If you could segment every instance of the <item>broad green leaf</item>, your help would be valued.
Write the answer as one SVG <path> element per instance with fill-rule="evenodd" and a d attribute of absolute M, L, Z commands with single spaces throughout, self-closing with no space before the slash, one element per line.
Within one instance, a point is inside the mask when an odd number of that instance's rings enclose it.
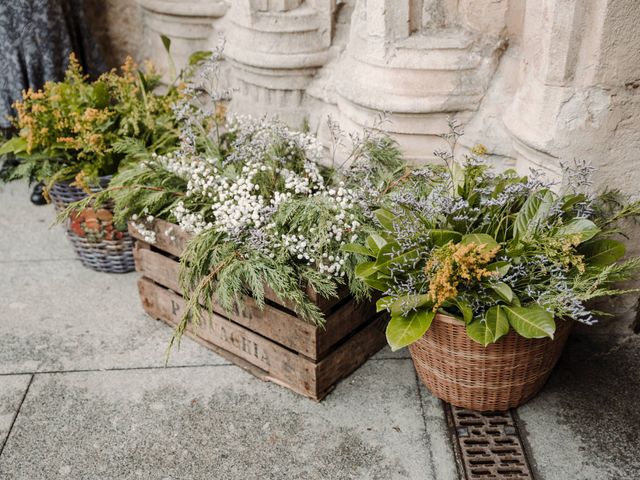
<path fill-rule="evenodd" d="M 482 345 L 486 347 L 486 346 L 494 341 L 494 333 L 487 324 L 487 322 L 481 319 L 476 319 L 467 325 L 466 328 L 467 335 L 473 340 Z"/>
<path fill-rule="evenodd" d="M 493 331 L 494 336 L 493 341 L 495 342 L 505 335 L 509 332 L 509 322 L 506 314 L 504 310 L 501 306 L 496 306 L 489 309 L 485 314 L 485 320 L 489 329 Z"/>
<path fill-rule="evenodd" d="M 502 282 L 491 283 L 490 286 L 494 292 L 496 292 L 501 299 L 508 303 L 511 303 L 513 299 L 513 292 L 511 288 L 506 283 Z"/>
<path fill-rule="evenodd" d="M 466 245 L 473 243 L 477 245 L 486 245 L 483 249 L 484 251 L 488 251 L 500 246 L 494 238 L 487 234 L 481 233 L 473 233 L 462 236 L 460 243 Z"/>
<path fill-rule="evenodd" d="M 379 223 L 386 229 L 392 231 L 394 230 L 394 223 L 395 215 L 389 211 L 381 208 L 375 211 L 374 213 Z"/>
<path fill-rule="evenodd" d="M 592 265 L 605 266 L 612 264 L 624 256 L 625 252 L 625 245 L 621 242 L 611 239 L 597 239 L 583 244 L 580 249 L 580 253 L 584 255 L 587 263 Z"/>
<path fill-rule="evenodd" d="M 165 35 L 161 35 L 161 40 L 165 50 L 167 54 L 168 67 L 168 73 L 171 83 L 175 80 L 177 76 L 175 63 L 172 56 L 171 51 L 171 39 Z"/>
<path fill-rule="evenodd" d="M 420 259 L 420 251 L 417 249 L 409 250 L 409 251 L 395 257 L 390 258 L 388 261 L 381 265 L 379 265 L 380 268 L 393 266 L 398 267 L 410 267 Z"/>
<path fill-rule="evenodd" d="M 366 241 L 367 245 L 375 256 L 377 256 L 380 250 L 387 242 L 384 238 L 379 235 L 375 234 L 371 234 Z"/>
<path fill-rule="evenodd" d="M 505 335 L 509 332 L 509 325 L 507 316 L 501 306 L 496 306 L 489 309 L 485 314 L 484 319 L 476 319 L 467 325 L 467 333 L 470 338 L 486 347 L 489 344 L 495 342 Z"/>
<path fill-rule="evenodd" d="M 386 330 L 386 334 L 387 340 L 392 350 L 395 351 L 413 343 L 423 336 L 430 326 L 435 315 L 435 312 L 428 310 L 417 310 L 405 316 L 392 316 Z"/>
<path fill-rule="evenodd" d="M 460 240 L 462 236 L 459 232 L 452 231 L 448 230 L 434 229 L 430 229 L 426 231 L 426 233 L 436 246 L 441 246 L 445 245 L 451 241 L 456 242 Z"/>
<path fill-rule="evenodd" d="M 371 276 L 362 278 L 363 282 L 367 285 L 376 290 L 384 292 L 388 290 L 390 286 L 388 281 L 377 277 Z"/>
<path fill-rule="evenodd" d="M 397 298 L 389 307 L 389 309 L 392 315 L 401 315 L 405 312 L 419 308 L 432 303 L 428 294 L 414 294 L 412 295 L 404 295 Z"/>
<path fill-rule="evenodd" d="M 563 212 L 568 212 L 578 203 L 586 201 L 586 196 L 583 194 L 573 194 L 563 197 L 564 202 L 561 208 Z"/>
<path fill-rule="evenodd" d="M 365 246 L 358 244 L 352 243 L 342 245 L 341 250 L 345 252 L 359 254 L 367 256 L 373 256 L 371 250 Z"/>
<path fill-rule="evenodd" d="M 502 306 L 506 314 L 510 324 L 518 334 L 526 338 L 541 338 L 548 337 L 553 338 L 555 330 L 555 323 L 552 315 L 545 310 L 539 307 L 520 307 Z"/>
<path fill-rule="evenodd" d="M 580 242 L 584 242 L 594 237 L 600 230 L 594 223 L 587 219 L 581 218 L 577 218 L 559 228 L 557 235 L 560 236 L 568 236 L 579 235 L 580 239 Z"/>
<path fill-rule="evenodd" d="M 376 312 L 380 312 L 388 310 L 395 301 L 395 298 L 391 296 L 385 296 L 383 297 L 382 297 L 376 301 Z"/>
<path fill-rule="evenodd" d="M 485 269 L 491 272 L 495 272 L 498 274 L 493 278 L 500 278 L 507 274 L 512 265 L 508 262 L 504 261 L 498 261 L 487 265 Z"/>
<path fill-rule="evenodd" d="M 455 161 L 452 161 L 451 164 L 452 182 L 453 192 L 458 192 L 458 187 L 464 186 L 465 180 L 465 168 L 459 163 Z"/>
<path fill-rule="evenodd" d="M 17 154 L 26 151 L 27 142 L 24 137 L 19 136 L 15 136 L 9 140 L 4 142 L 0 148 L 0 156 L 8 153 L 13 153 Z"/>
<path fill-rule="evenodd" d="M 514 294 L 510 305 L 520 307 L 521 305 L 520 299 Z"/>
<path fill-rule="evenodd" d="M 471 306 L 468 301 L 461 298 L 457 298 L 450 301 L 456 305 L 456 306 L 460 311 L 463 317 L 463 321 L 468 324 L 472 321 L 473 317 L 473 311 Z"/>
<path fill-rule="evenodd" d="M 398 256 L 398 252 L 400 249 L 399 245 L 395 242 L 387 243 L 380 248 L 376 256 L 376 265 L 381 266 L 388 264 L 390 260 L 394 258 L 394 256 Z"/>
<path fill-rule="evenodd" d="M 535 193 L 529 197 L 527 199 L 516 216 L 514 224 L 514 237 L 519 238 L 526 238 L 535 232 L 539 226 L 548 216 L 555 198 L 553 193 L 546 189 Z"/>
<path fill-rule="evenodd" d="M 166 51 L 169 52 L 170 50 L 171 43 L 171 39 L 165 35 L 160 35 L 162 43 Z"/>
<path fill-rule="evenodd" d="M 212 55 L 212 51 L 196 51 L 189 56 L 188 62 L 189 66 L 193 66 L 198 64 L 204 60 L 208 59 Z"/>
<path fill-rule="evenodd" d="M 364 279 L 371 276 L 377 272 L 377 268 L 374 262 L 363 262 L 365 263 L 358 264 L 355 268 L 355 273 L 358 278 Z"/>

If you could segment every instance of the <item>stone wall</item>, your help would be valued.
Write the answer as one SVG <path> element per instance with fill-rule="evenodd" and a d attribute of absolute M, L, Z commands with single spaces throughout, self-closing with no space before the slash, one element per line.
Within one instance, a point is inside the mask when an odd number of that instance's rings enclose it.
<path fill-rule="evenodd" d="M 219 0 L 137 0 L 140 10 L 133 7 L 133 0 L 111 0 L 106 3 L 105 34 L 118 47 L 111 50 L 116 57 L 129 48 L 138 58 L 141 51 L 166 68 L 166 56 L 158 38 L 160 33 L 170 36 L 178 65 L 183 64 L 191 51 L 214 48 L 221 34 L 226 38 L 226 59 L 235 93 L 230 110 L 254 115 L 277 114 L 295 127 L 307 123 L 328 143 L 327 116 L 333 117 L 346 130 L 373 125 L 383 111 L 389 117 L 386 126 L 410 158 L 427 162 L 440 141 L 437 135 L 446 131 L 447 117 L 455 117 L 466 126 L 462 147 L 483 143 L 494 155 L 495 162 L 525 171 L 533 166 L 560 177 L 560 161 L 587 160 L 599 169 L 596 188 L 615 187 L 637 195 L 640 175 L 640 16 L 636 0 Z"/>
<path fill-rule="evenodd" d="M 436 135 L 446 130 L 446 118 L 453 115 L 465 125 L 467 146 L 481 141 L 497 159 L 525 170 L 532 165 L 559 175 L 559 161 L 589 160 L 601 169 L 600 182 L 634 191 L 640 180 L 640 169 L 634 168 L 640 151 L 640 58 L 639 10 L 633 0 L 236 0 L 90 0 L 98 11 L 96 32 L 106 48 L 111 65 L 119 63 L 128 52 L 138 59 L 149 57 L 166 70 L 166 55 L 160 41 L 160 33 L 171 37 L 173 56 L 180 67 L 193 51 L 214 48 L 221 36 L 226 38 L 226 56 L 236 93 L 231 108 L 238 113 L 277 114 L 295 126 L 307 122 L 323 136 L 328 114 L 350 129 L 372 124 L 382 111 L 389 114 L 388 127 L 410 157 L 427 160 L 438 141 Z"/>
<path fill-rule="evenodd" d="M 91 29 L 105 57 L 106 62 L 109 67 L 116 67 L 122 64 L 128 54 L 136 60 L 140 61 L 144 59 L 145 32 L 141 27 L 143 23 L 142 11 L 135 0 L 85 0 L 88 19 L 91 25 Z"/>

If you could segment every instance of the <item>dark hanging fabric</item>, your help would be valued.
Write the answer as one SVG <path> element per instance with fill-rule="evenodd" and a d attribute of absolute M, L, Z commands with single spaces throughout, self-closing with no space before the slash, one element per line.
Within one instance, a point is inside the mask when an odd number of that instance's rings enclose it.
<path fill-rule="evenodd" d="M 0 128 L 10 128 L 10 121 L 6 118 L 14 113 L 11 105 L 21 97 L 21 92 L 27 88 L 40 89 L 46 81 L 57 81 L 63 79 L 70 53 L 74 51 L 86 72 L 94 77 L 105 71 L 106 67 L 98 46 L 92 37 L 85 13 L 85 2 L 81 0 L 0 0 Z"/>

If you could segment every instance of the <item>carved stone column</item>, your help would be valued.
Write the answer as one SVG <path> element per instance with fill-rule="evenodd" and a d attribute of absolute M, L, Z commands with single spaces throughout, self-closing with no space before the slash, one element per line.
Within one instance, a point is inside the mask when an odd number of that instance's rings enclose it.
<path fill-rule="evenodd" d="M 640 11 L 633 0 L 589 2 L 578 0 L 541 0 L 527 3 L 525 14 L 524 33 L 519 86 L 504 119 L 505 124 L 511 134 L 519 166 L 523 171 L 529 166 L 540 167 L 556 175 L 560 174 L 559 161 L 589 160 L 599 169 L 597 181 L 605 185 L 626 188 L 635 193 L 640 182 L 640 172 L 631 153 L 640 151 L 639 85 L 640 67 L 638 60 Z"/>
<path fill-rule="evenodd" d="M 371 125 L 380 112 L 388 112 L 391 121 L 388 127 L 398 140 L 408 156 L 420 159 L 431 158 L 433 149 L 442 144 L 435 136 L 447 130 L 446 118 L 453 113 L 463 122 L 476 109 L 486 90 L 503 47 L 501 34 L 505 24 L 504 17 L 507 2 L 492 2 L 488 0 L 358 0 L 352 18 L 350 38 L 338 69 L 341 74 L 336 77 L 337 107 L 341 123 L 354 126 Z M 476 9 L 482 8 L 498 10 L 484 16 L 485 24 L 469 13 L 473 4 Z M 486 22 L 487 15 L 493 22 Z"/>
<path fill-rule="evenodd" d="M 640 64 L 637 57 L 640 50 L 640 11 L 636 2 L 629 0 L 604 0 L 597 2 L 586 2 L 582 0 L 541 0 L 534 2 L 528 1 L 526 6 L 520 76 L 514 98 L 504 118 L 514 146 L 518 169 L 524 172 L 530 167 L 537 167 L 557 177 L 561 176 L 560 162 L 587 161 L 597 168 L 592 191 L 599 191 L 605 188 L 619 189 L 637 197 L 640 180 Z M 601 301 L 606 305 L 595 305 L 599 309 L 616 312 L 617 322 L 605 319 L 599 328 L 621 333 L 628 333 L 628 326 L 636 316 L 636 295 Z M 628 253 L 638 255 L 640 245 L 633 240 L 628 243 Z M 638 238 L 637 231 L 630 239 Z"/>
<path fill-rule="evenodd" d="M 291 125 L 300 127 L 308 117 L 302 106 L 305 89 L 315 74 L 328 61 L 333 29 L 334 0 L 234 0 L 225 19 L 227 41 L 225 53 L 232 66 L 235 91 L 230 109 L 235 113 L 255 115 L 277 115 Z"/>
<path fill-rule="evenodd" d="M 214 22 L 223 16 L 227 10 L 227 6 L 224 0 L 137 0 L 143 10 L 145 34 L 145 53 L 165 74 L 168 70 L 168 58 L 160 36 L 165 35 L 171 39 L 171 53 L 178 71 L 186 64 L 190 55 L 195 51 L 210 49 L 210 42 L 214 32 Z"/>

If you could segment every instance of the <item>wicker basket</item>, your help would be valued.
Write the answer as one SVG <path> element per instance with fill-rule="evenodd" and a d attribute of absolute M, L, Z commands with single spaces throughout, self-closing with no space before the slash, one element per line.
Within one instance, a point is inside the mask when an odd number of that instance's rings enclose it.
<path fill-rule="evenodd" d="M 544 385 L 561 354 L 571 329 L 571 321 L 558 321 L 555 339 L 526 339 L 512 331 L 496 343 L 484 347 L 470 339 L 462 322 L 452 317 L 438 314 L 426 334 L 409 347 L 412 358 L 420 379 L 436 396 L 456 406 L 479 411 L 502 411 L 519 406 L 534 396 Z"/>
<path fill-rule="evenodd" d="M 83 199 L 88 196 L 86 192 L 80 188 L 71 185 L 71 182 L 66 181 L 64 182 L 55 182 L 48 193 L 57 211 L 62 211 L 70 204 Z M 90 188 L 93 193 L 98 192 L 107 187 L 112 177 L 111 175 L 100 177 L 98 185 L 91 185 Z"/>
<path fill-rule="evenodd" d="M 71 228 L 71 220 L 67 220 L 65 227 L 68 236 L 76 253 L 84 266 L 100 272 L 113 273 L 127 273 L 135 270 L 135 264 L 133 254 L 133 241 L 126 231 L 122 233 L 122 238 L 109 240 L 105 239 L 94 241 L 79 235 Z M 49 191 L 49 195 L 57 211 L 61 211 L 67 208 L 69 204 L 83 199 L 88 196 L 85 191 L 66 182 L 60 182 L 54 184 Z M 111 179 L 111 175 L 99 178 L 99 184 L 90 187 L 93 192 L 97 192 L 107 187 Z"/>
<path fill-rule="evenodd" d="M 113 273 L 126 273 L 135 270 L 135 263 L 133 255 L 133 240 L 127 233 L 119 240 L 102 240 L 98 242 L 92 242 L 84 238 L 77 235 L 69 229 L 67 229 L 67 234 L 72 243 L 74 249 L 84 266 L 100 272 Z"/>

